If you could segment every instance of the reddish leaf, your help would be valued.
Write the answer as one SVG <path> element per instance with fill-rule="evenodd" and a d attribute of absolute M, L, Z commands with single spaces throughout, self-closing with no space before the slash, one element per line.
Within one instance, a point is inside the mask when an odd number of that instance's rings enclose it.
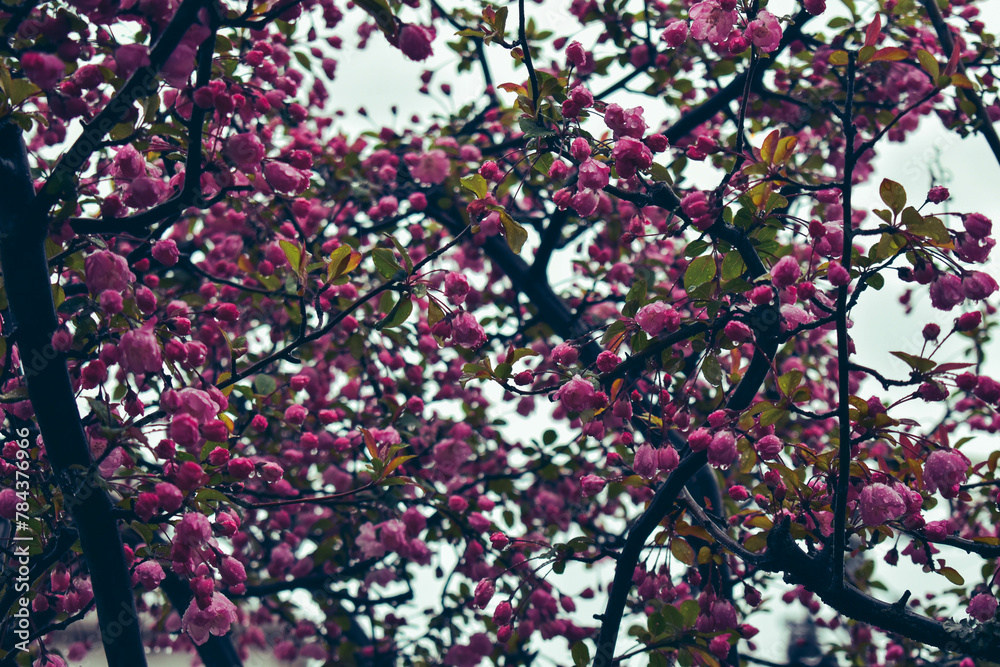
<path fill-rule="evenodd" d="M 868 27 L 866 31 L 865 42 L 864 41 L 865 46 L 874 46 L 878 39 L 881 29 L 881 18 L 879 14 L 876 14 L 872 23 Z"/>
<path fill-rule="evenodd" d="M 909 53 L 904 49 L 897 47 L 887 47 L 876 50 L 869 61 L 898 61 L 903 60 L 909 57 Z"/>

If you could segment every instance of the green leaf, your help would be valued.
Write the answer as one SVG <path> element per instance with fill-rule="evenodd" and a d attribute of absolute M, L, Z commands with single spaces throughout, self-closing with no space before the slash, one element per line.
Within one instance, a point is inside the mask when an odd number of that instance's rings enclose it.
<path fill-rule="evenodd" d="M 714 256 L 709 255 L 698 257 L 691 261 L 686 270 L 684 276 L 684 286 L 686 291 L 690 292 L 696 287 L 712 280 L 716 274 L 716 262 Z"/>
<path fill-rule="evenodd" d="M 947 244 L 951 239 L 949 232 L 941 220 L 932 216 L 928 216 L 907 225 L 907 230 L 916 235 L 923 237 L 929 238 L 938 243 Z"/>
<path fill-rule="evenodd" d="M 936 572 L 946 577 L 949 581 L 957 586 L 961 586 L 965 583 L 964 579 L 960 573 L 950 567 L 942 567 Z"/>
<path fill-rule="evenodd" d="M 641 301 L 645 300 L 647 289 L 647 283 L 643 278 L 639 278 L 631 285 L 626 297 L 626 302 L 635 301 Z"/>
<path fill-rule="evenodd" d="M 350 246 L 345 244 L 335 249 L 331 253 L 327 273 L 328 281 L 334 279 L 351 271 L 359 265 L 362 256 Z"/>
<path fill-rule="evenodd" d="M 671 605 L 665 605 L 661 611 L 665 621 L 668 625 L 679 630 L 684 628 L 684 619 L 679 610 L 675 607 Z"/>
<path fill-rule="evenodd" d="M 650 651 L 648 658 L 648 667 L 668 667 L 669 664 L 666 657 L 661 653 L 657 651 Z"/>
<path fill-rule="evenodd" d="M 621 320 L 612 323 L 601 338 L 601 344 L 607 346 L 611 341 L 625 330 L 627 326 L 625 322 Z"/>
<path fill-rule="evenodd" d="M 685 627 L 694 627 L 700 612 L 700 608 L 697 602 L 689 599 L 681 603 L 680 611 L 683 618 Z"/>
<path fill-rule="evenodd" d="M 770 426 L 782 418 L 787 412 L 786 410 L 776 408 L 776 409 L 767 410 L 761 414 L 759 422 L 762 427 Z"/>
<path fill-rule="evenodd" d="M 112 424 L 111 416 L 106 404 L 97 398 L 89 397 L 86 399 L 90 407 L 92 412 L 99 417 L 103 424 L 109 426 Z"/>
<path fill-rule="evenodd" d="M 919 49 L 917 53 L 917 58 L 921 65 L 935 81 L 940 77 L 940 66 L 936 58 L 927 51 L 923 49 Z"/>
<path fill-rule="evenodd" d="M 137 533 L 143 537 L 144 541 L 148 544 L 154 544 L 154 535 L 150 526 L 138 521 L 131 521 L 130 527 Z"/>
<path fill-rule="evenodd" d="M 747 538 L 744 543 L 744 547 L 749 551 L 756 553 L 763 549 L 766 545 L 767 541 L 767 532 L 754 534 Z"/>
<path fill-rule="evenodd" d="M 383 320 L 376 324 L 376 329 L 379 330 L 397 327 L 404 323 L 412 312 L 413 308 L 412 302 L 408 294 L 401 294 L 399 299 Z"/>
<path fill-rule="evenodd" d="M 937 365 L 937 363 L 929 359 L 898 351 L 890 351 L 891 354 L 902 360 L 915 370 L 925 373 L 934 369 Z"/>
<path fill-rule="evenodd" d="M 694 258 L 701 255 L 710 247 L 709 243 L 703 240 L 695 240 L 688 244 L 684 253 L 685 257 Z"/>
<path fill-rule="evenodd" d="M 526 116 L 520 118 L 518 122 L 520 130 L 523 132 L 526 138 L 530 138 L 547 137 L 555 135 L 554 131 L 543 127 L 537 124 L 532 118 Z"/>
<path fill-rule="evenodd" d="M 134 127 L 132 123 L 125 122 L 116 124 L 109 132 L 109 137 L 115 141 L 122 141 L 131 135 L 134 131 Z"/>
<path fill-rule="evenodd" d="M 532 356 L 538 356 L 538 353 L 531 349 L 527 348 L 519 348 L 514 350 L 509 361 L 511 364 L 515 363 L 521 359 Z"/>
<path fill-rule="evenodd" d="M 8 92 L 11 104 L 16 106 L 28 98 L 40 92 L 40 88 L 26 79 L 14 79 L 10 81 Z"/>
<path fill-rule="evenodd" d="M 904 209 L 906 202 L 906 195 L 905 190 L 902 185 L 889 179 L 883 179 L 879 189 L 880 196 L 883 202 L 898 215 Z"/>
<path fill-rule="evenodd" d="M 590 661 L 590 656 L 589 649 L 585 643 L 581 641 L 576 641 L 571 648 L 571 653 L 575 667 L 586 667 Z"/>
<path fill-rule="evenodd" d="M 258 374 L 253 381 L 254 388 L 257 394 L 262 395 L 269 395 L 276 391 L 277 385 L 275 381 L 271 376 L 264 374 Z"/>
<path fill-rule="evenodd" d="M 374 248 L 371 252 L 376 269 L 382 277 L 387 280 L 391 279 L 400 271 L 402 271 L 402 267 L 397 263 L 391 250 L 386 248 Z"/>
<path fill-rule="evenodd" d="M 778 382 L 782 395 L 787 396 L 791 396 L 795 388 L 797 388 L 801 381 L 803 376 L 802 372 L 798 370 L 792 370 L 779 377 Z"/>
<path fill-rule="evenodd" d="M 658 163 L 653 163 L 653 164 L 650 170 L 650 175 L 655 182 L 663 182 L 672 183 L 672 180 L 670 176 L 669 171 L 666 167 Z"/>
<path fill-rule="evenodd" d="M 702 369 L 705 379 L 715 386 L 721 386 L 723 375 L 721 367 L 717 357 L 714 355 L 708 355 L 705 359 Z"/>
<path fill-rule="evenodd" d="M 829 64 L 836 66 L 842 66 L 848 64 L 848 55 L 846 51 L 842 50 L 836 50 L 830 54 L 828 60 Z"/>
<path fill-rule="evenodd" d="M 688 542 L 680 538 L 671 539 L 670 550 L 676 559 L 689 566 L 693 566 L 695 562 L 695 552 Z"/>
<path fill-rule="evenodd" d="M 505 6 L 495 11 L 494 28 L 498 37 L 502 40 L 505 34 L 506 25 L 509 9 Z"/>
<path fill-rule="evenodd" d="M 483 199 L 486 195 L 488 191 L 488 185 L 486 180 L 479 174 L 471 174 L 460 179 L 462 187 L 475 194 L 477 199 Z"/>
<path fill-rule="evenodd" d="M 200 501 L 207 501 L 212 500 L 225 503 L 229 503 L 230 501 L 228 497 L 221 492 L 214 489 L 202 488 L 195 494 L 195 498 Z M 213 450 L 219 443 L 213 443 Z"/>
<path fill-rule="evenodd" d="M 742 275 L 747 268 L 740 254 L 736 251 L 732 251 L 725 256 L 722 263 L 721 272 L 721 276 L 724 281 L 729 281 Z"/>
<path fill-rule="evenodd" d="M 282 249 L 289 264 L 294 271 L 298 272 L 301 265 L 302 253 L 301 248 L 295 243 L 284 239 L 279 241 L 279 244 Z"/>
<path fill-rule="evenodd" d="M 412 272 L 414 266 L 409 254 L 405 248 L 393 235 L 389 234 L 388 237 L 394 245 L 396 249 L 402 257 L 408 273 Z"/>
<path fill-rule="evenodd" d="M 551 167 L 555 160 L 554 154 L 548 152 L 537 154 L 537 158 L 533 162 L 533 168 L 540 173 L 547 176 Z"/>
<path fill-rule="evenodd" d="M 871 60 L 873 62 L 893 62 L 903 60 L 909 57 L 909 52 L 904 49 L 897 47 L 884 47 L 879 49 L 872 55 Z"/>
<path fill-rule="evenodd" d="M 667 623 L 662 614 L 654 612 L 647 619 L 647 629 L 653 636 L 657 636 L 665 631 L 667 627 Z"/>
<path fill-rule="evenodd" d="M 509 247 L 515 254 L 519 254 L 528 236 L 527 232 L 524 227 L 504 211 L 500 211 L 499 214 L 504 230 L 504 234 Z"/>

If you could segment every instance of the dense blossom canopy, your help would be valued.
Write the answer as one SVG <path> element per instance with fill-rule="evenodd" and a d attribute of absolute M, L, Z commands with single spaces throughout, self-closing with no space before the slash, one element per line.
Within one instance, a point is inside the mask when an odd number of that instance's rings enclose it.
<path fill-rule="evenodd" d="M 74 665 L 102 645 L 110 665 L 140 666 L 149 647 L 190 652 L 206 665 L 240 666 L 253 651 L 308 664 L 530 664 L 541 650 L 560 664 L 741 664 L 775 600 L 799 601 L 853 664 L 962 664 L 997 655 L 998 452 L 988 444 L 1000 427 L 1000 384 L 983 365 L 997 314 L 992 221 L 978 211 L 953 209 L 945 183 L 909 192 L 889 174 L 871 199 L 858 195 L 884 142 L 903 142 L 925 121 L 986 143 L 1000 164 L 995 47 L 974 0 L 891 0 L 833 10 L 823 1 L 568 2 L 569 22 L 552 20 L 554 3 L 489 4 L 412 0 L 9 0 L 0 7 L 0 184 L 3 448 L 0 470 L 2 665 Z M 482 79 L 480 91 L 452 91 L 448 67 L 422 75 L 420 91 L 456 97 L 453 114 L 398 116 L 394 125 L 360 133 L 344 119 L 355 102 L 331 96 L 329 86 L 346 69 L 394 68 L 364 53 L 371 42 L 387 43 L 396 62 L 440 63 L 443 53 Z M 863 341 L 850 337 L 859 302 L 896 299 L 908 308 L 929 298 L 935 321 L 903 320 L 913 333 L 883 368 L 856 363 Z M 880 598 L 901 556 L 922 568 L 938 595 Z M 101 633 L 67 645 L 57 633 L 95 615 Z"/>

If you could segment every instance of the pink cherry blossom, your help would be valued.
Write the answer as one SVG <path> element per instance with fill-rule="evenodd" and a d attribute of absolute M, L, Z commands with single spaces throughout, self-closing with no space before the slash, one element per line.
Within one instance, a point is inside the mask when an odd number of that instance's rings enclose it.
<path fill-rule="evenodd" d="M 804 0 L 803 5 L 807 12 L 813 16 L 817 16 L 823 13 L 826 8 L 826 0 Z"/>
<path fill-rule="evenodd" d="M 661 36 L 661 38 L 668 47 L 672 48 L 676 48 L 682 45 L 687 39 L 689 30 L 687 22 L 679 19 L 675 19 L 667 24 Z"/>
<path fill-rule="evenodd" d="M 617 141 L 611 155 L 615 161 L 616 169 L 620 178 L 633 178 L 638 172 L 647 170 L 651 167 L 653 160 L 652 152 L 644 143 L 629 136 L 623 136 Z"/>
<path fill-rule="evenodd" d="M 450 172 L 451 164 L 446 153 L 438 148 L 418 155 L 406 155 L 406 161 L 414 178 L 423 183 L 430 184 L 439 184 L 445 181 Z"/>
<path fill-rule="evenodd" d="M 949 311 L 955 306 L 960 304 L 965 299 L 963 292 L 961 279 L 957 276 L 947 273 L 943 273 L 931 284 L 930 293 L 932 306 L 940 310 Z"/>
<path fill-rule="evenodd" d="M 576 348 L 565 343 L 561 343 L 551 350 L 553 359 L 557 364 L 565 366 L 575 363 L 579 357 L 579 352 Z"/>
<path fill-rule="evenodd" d="M 747 39 L 754 45 L 758 47 L 765 53 L 770 53 L 777 49 L 780 43 L 782 31 L 776 17 L 766 10 L 760 10 L 754 20 L 749 23 L 745 34 Z"/>
<path fill-rule="evenodd" d="M 678 312 L 664 302 L 656 301 L 640 308 L 636 315 L 636 322 L 642 330 L 651 336 L 658 336 L 662 331 L 673 332 L 679 328 L 680 316 Z"/>
<path fill-rule="evenodd" d="M 709 463 L 716 467 L 727 467 L 734 461 L 737 455 L 737 445 L 735 436 L 730 430 L 723 430 L 714 435 L 707 448 L 707 454 Z"/>
<path fill-rule="evenodd" d="M 968 606 L 967 611 L 970 616 L 981 622 L 986 622 L 993 619 L 996 614 L 998 606 L 997 598 L 988 593 L 981 593 L 972 597 Z"/>
<path fill-rule="evenodd" d="M 657 468 L 657 457 L 655 452 L 649 444 L 642 444 L 636 451 L 632 468 L 640 477 L 650 478 L 655 475 Z"/>
<path fill-rule="evenodd" d="M 141 67 L 149 66 L 150 62 L 148 55 L 148 50 L 146 46 L 139 44 L 126 44 L 119 47 L 115 50 L 114 57 L 117 69 L 117 74 L 124 79 L 128 78 Z"/>
<path fill-rule="evenodd" d="M 756 441 L 756 448 L 758 453 L 762 459 L 768 460 L 777 458 L 784 448 L 784 444 L 781 439 L 774 435 L 766 435 Z"/>
<path fill-rule="evenodd" d="M 120 343 L 118 347 L 120 364 L 123 369 L 138 374 L 158 371 L 162 369 L 162 359 L 160 346 L 152 329 L 147 327 L 145 328 L 131 330 L 122 335 Z"/>
<path fill-rule="evenodd" d="M 125 180 L 130 181 L 146 174 L 146 162 L 144 157 L 131 145 L 127 145 L 120 148 L 117 152 L 114 158 L 114 163 L 118 178 Z"/>
<path fill-rule="evenodd" d="M 630 137 L 636 139 L 641 139 L 647 129 L 647 125 L 643 117 L 643 107 L 624 109 L 616 103 L 612 103 L 605 109 L 605 123 L 613 132 L 616 139 L 623 137 Z"/>
<path fill-rule="evenodd" d="M 593 496 L 601 492 L 606 485 L 606 481 L 601 477 L 594 475 L 586 475 L 581 480 L 581 487 L 584 496 Z"/>
<path fill-rule="evenodd" d="M 850 282 L 850 273 L 840 262 L 834 261 L 829 264 L 827 271 L 828 280 L 834 285 L 838 287 L 848 285 Z"/>
<path fill-rule="evenodd" d="M 801 275 L 801 269 L 797 260 L 793 257 L 789 255 L 781 258 L 771 269 L 772 282 L 776 287 L 781 288 L 787 287 L 796 283 Z"/>
<path fill-rule="evenodd" d="M 303 171 L 283 162 L 272 161 L 265 163 L 263 172 L 267 183 L 278 192 L 291 195 L 300 194 L 309 187 L 309 176 Z"/>
<path fill-rule="evenodd" d="M 211 527 L 206 517 L 202 514 L 198 512 L 187 512 L 176 526 L 176 535 L 175 539 L 182 544 L 191 547 L 198 547 L 208 542 L 211 537 Z"/>
<path fill-rule="evenodd" d="M 182 628 L 196 645 L 202 645 L 207 641 L 210 635 L 223 636 L 229 632 L 232 624 L 236 622 L 238 617 L 236 607 L 226 596 L 219 592 L 215 592 L 211 597 L 211 601 L 207 608 L 203 609 L 194 601 L 189 605 L 182 618 Z"/>
<path fill-rule="evenodd" d="M 555 393 L 557 398 L 571 412 L 581 412 L 602 407 L 608 402 L 604 394 L 596 391 L 591 383 L 579 376 L 575 376 Z"/>
<path fill-rule="evenodd" d="M 975 239 L 984 239 L 990 235 L 992 231 L 992 223 L 990 219 L 983 215 L 978 213 L 973 213 L 963 217 L 963 224 L 969 236 Z"/>
<path fill-rule="evenodd" d="M 963 294 L 966 298 L 977 301 L 983 300 L 987 298 L 997 291 L 998 287 L 997 281 L 990 275 L 986 273 L 977 271 L 973 271 L 963 277 L 961 284 Z"/>
<path fill-rule="evenodd" d="M 956 450 L 941 449 L 935 451 L 930 454 L 924 464 L 923 480 L 926 487 L 930 492 L 939 491 L 946 497 L 953 497 L 957 494 L 958 486 L 966 480 L 966 472 L 970 464 L 969 460 L 960 452 Z"/>
<path fill-rule="evenodd" d="M 495 593 L 495 589 L 494 582 L 490 579 L 482 579 L 477 585 L 474 594 L 474 603 L 478 608 L 483 609 L 487 606 Z"/>
<path fill-rule="evenodd" d="M 610 167 L 593 159 L 588 159 L 579 167 L 579 182 L 582 187 L 597 190 L 601 189 L 608 185 L 609 181 Z"/>
<path fill-rule="evenodd" d="M 129 269 L 126 259 L 120 255 L 106 250 L 100 250 L 88 256 L 84 261 L 84 270 L 87 277 L 87 288 L 94 294 L 99 294 L 107 290 L 124 291 L 135 278 Z"/>
<path fill-rule="evenodd" d="M 35 51 L 29 51 L 22 56 L 21 61 L 22 67 L 29 80 L 43 90 L 49 91 L 56 87 L 57 83 L 64 77 L 66 65 L 60 57 Z"/>
<path fill-rule="evenodd" d="M 0 517 L 9 520 L 14 520 L 16 515 L 16 507 L 20 501 L 15 490 L 10 488 L 6 488 L 0 491 Z"/>
<path fill-rule="evenodd" d="M 670 472 L 678 467 L 680 460 L 679 454 L 673 446 L 668 446 L 657 450 L 657 468 L 662 471 L 666 472 Z"/>
<path fill-rule="evenodd" d="M 934 186 L 929 191 L 927 195 L 927 200 L 932 203 L 937 204 L 941 203 L 950 197 L 950 193 L 947 187 L 941 186 Z"/>
<path fill-rule="evenodd" d="M 434 54 L 431 44 L 434 38 L 433 31 L 423 26 L 412 24 L 405 24 L 399 33 L 398 42 L 400 50 L 410 59 L 414 61 L 422 61 Z"/>
<path fill-rule="evenodd" d="M 858 502 L 862 521 L 865 525 L 874 526 L 881 525 L 888 521 L 897 519 L 903 515 L 906 510 L 906 506 L 899 493 L 889 486 L 881 483 L 874 483 L 865 487 L 862 491 Z"/>
<path fill-rule="evenodd" d="M 753 338 L 753 333 L 749 326 L 741 322 L 733 320 L 727 323 L 723 330 L 724 334 L 735 343 L 742 343 Z"/>
<path fill-rule="evenodd" d="M 486 335 L 482 327 L 473 315 L 463 310 L 455 319 L 452 324 L 452 339 L 456 344 L 469 349 L 475 349 L 483 345 L 487 340 Z"/>
<path fill-rule="evenodd" d="M 723 9 L 717 0 L 704 0 L 691 7 L 689 14 L 691 21 L 691 35 L 694 39 L 716 43 L 722 42 L 729 34 L 736 22 L 737 16 L 736 11 Z"/>
<path fill-rule="evenodd" d="M 260 167 L 267 150 L 255 133 L 238 133 L 231 136 L 226 140 L 223 154 L 240 168 L 247 171 L 253 171 Z"/>
<path fill-rule="evenodd" d="M 145 590 L 150 591 L 158 587 L 161 581 L 166 577 L 162 567 L 156 561 L 150 560 L 139 564 L 135 569 L 135 577 Z"/>

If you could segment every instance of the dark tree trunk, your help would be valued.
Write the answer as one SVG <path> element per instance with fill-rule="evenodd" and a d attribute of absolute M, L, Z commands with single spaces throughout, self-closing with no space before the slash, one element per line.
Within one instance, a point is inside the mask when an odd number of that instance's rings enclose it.
<path fill-rule="evenodd" d="M 0 261 L 14 334 L 31 402 L 46 449 L 46 455 L 63 494 L 65 505 L 77 528 L 92 580 L 104 648 L 110 667 L 143 667 L 146 663 L 133 592 L 118 525 L 112 513 L 113 505 L 96 472 L 89 472 L 92 462 L 88 441 L 81 422 L 64 355 L 54 350 L 50 340 L 58 324 L 50 284 L 50 274 L 45 249 L 48 219 L 22 219 L 21 214 L 35 197 L 25 146 L 20 128 L 7 119 L 0 121 L 0 181 L 5 189 L 0 215 Z"/>

